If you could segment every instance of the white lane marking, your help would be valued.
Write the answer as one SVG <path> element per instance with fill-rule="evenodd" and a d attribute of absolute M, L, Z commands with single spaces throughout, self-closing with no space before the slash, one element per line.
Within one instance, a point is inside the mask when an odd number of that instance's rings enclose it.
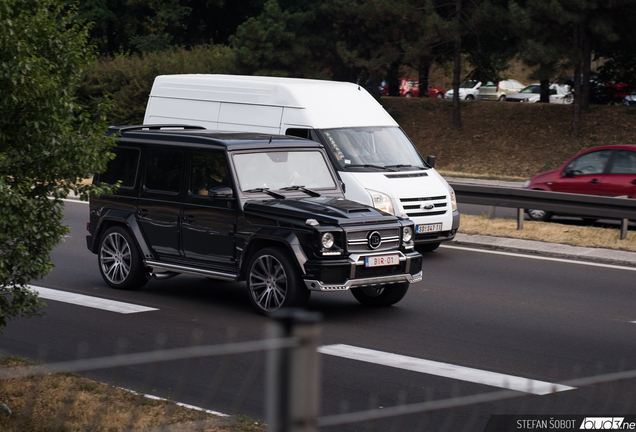
<path fill-rule="evenodd" d="M 317 349 L 321 353 L 391 367 L 443 377 L 523 392 L 542 395 L 575 389 L 575 387 L 541 381 L 449 364 L 368 349 L 342 344 L 321 346 Z"/>
<path fill-rule="evenodd" d="M 441 247 L 475 252 L 501 255 L 534 259 L 567 263 L 607 268 L 623 270 L 636 271 L 636 267 L 631 267 L 608 264 L 599 263 L 558 258 L 542 256 L 538 256 L 516 253 L 488 250 L 476 248 L 446 245 L 442 245 Z"/>
<path fill-rule="evenodd" d="M 38 293 L 41 298 L 51 300 L 63 302 L 82 306 L 114 312 L 125 314 L 153 311 L 159 309 L 132 304 L 90 296 L 30 285 L 29 287 Z"/>

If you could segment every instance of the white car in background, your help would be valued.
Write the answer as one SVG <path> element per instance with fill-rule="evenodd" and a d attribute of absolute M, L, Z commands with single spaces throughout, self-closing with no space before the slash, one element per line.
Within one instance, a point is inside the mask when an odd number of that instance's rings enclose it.
<path fill-rule="evenodd" d="M 505 101 L 510 102 L 518 102 L 535 103 L 540 101 L 540 89 L 541 87 L 539 83 L 535 83 L 525 87 L 517 93 L 506 96 Z M 561 104 L 571 104 L 573 100 L 573 96 L 570 90 L 570 86 L 568 85 L 551 84 L 549 88 L 550 90 L 550 103 Z"/>
<path fill-rule="evenodd" d="M 459 90 L 459 96 L 460 100 L 475 100 L 479 93 L 479 89 L 481 86 L 481 82 L 474 80 L 469 80 L 460 85 Z M 445 99 L 452 100 L 454 92 L 452 88 L 445 93 Z"/>

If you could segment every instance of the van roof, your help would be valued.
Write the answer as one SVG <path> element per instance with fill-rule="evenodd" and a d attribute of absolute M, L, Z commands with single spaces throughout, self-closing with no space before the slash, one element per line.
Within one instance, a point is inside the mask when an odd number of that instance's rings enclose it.
<path fill-rule="evenodd" d="M 186 74 L 182 75 L 157 75 L 149 97 L 185 99 L 255 105 L 274 106 L 286 108 L 304 109 L 311 119 L 313 128 L 330 128 L 350 126 L 397 126 L 396 122 L 364 88 L 356 84 L 346 82 L 293 78 L 254 76 L 207 74 Z"/>

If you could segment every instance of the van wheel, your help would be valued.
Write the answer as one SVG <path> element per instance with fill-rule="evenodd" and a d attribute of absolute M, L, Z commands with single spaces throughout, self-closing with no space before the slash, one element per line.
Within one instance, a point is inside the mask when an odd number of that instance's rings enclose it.
<path fill-rule="evenodd" d="M 114 226 L 106 231 L 100 241 L 98 253 L 99 268 L 102 276 L 106 283 L 113 288 L 127 290 L 137 289 L 146 284 L 148 279 L 145 277 L 146 269 L 143 264 L 141 256 L 133 239 L 125 228 L 118 226 Z"/>
<path fill-rule="evenodd" d="M 278 248 L 266 248 L 259 251 L 252 257 L 248 266 L 248 272 L 247 283 L 250 301 L 257 308 L 260 313 L 272 312 L 282 308 L 291 307 L 304 307 L 307 303 L 311 293 L 302 283 L 298 269 L 294 262 L 289 258 L 289 254 Z"/>
<path fill-rule="evenodd" d="M 398 284 L 375 287 L 351 288 L 351 292 L 358 302 L 366 306 L 379 307 L 385 307 L 390 306 L 400 301 L 406 294 L 410 284 L 408 283 L 401 283 L 403 284 Z"/>
<path fill-rule="evenodd" d="M 470 94 L 466 96 L 465 100 L 473 100 L 476 98 L 472 95 Z"/>

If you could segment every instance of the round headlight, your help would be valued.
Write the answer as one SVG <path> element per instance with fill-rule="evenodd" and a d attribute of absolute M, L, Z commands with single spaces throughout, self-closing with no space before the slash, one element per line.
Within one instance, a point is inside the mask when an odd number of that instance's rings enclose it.
<path fill-rule="evenodd" d="M 322 235 L 322 244 L 323 248 L 328 249 L 332 248 L 334 244 L 334 235 L 331 233 L 327 232 Z"/>
<path fill-rule="evenodd" d="M 412 228 L 410 227 L 404 227 L 403 232 L 403 241 L 406 242 L 410 242 L 412 238 L 413 234 Z"/>

